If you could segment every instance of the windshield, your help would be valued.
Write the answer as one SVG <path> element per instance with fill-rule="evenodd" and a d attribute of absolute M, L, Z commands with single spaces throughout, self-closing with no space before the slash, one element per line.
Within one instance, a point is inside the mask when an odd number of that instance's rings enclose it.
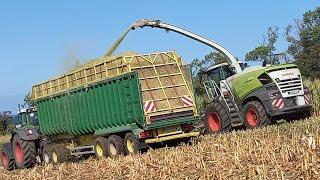
<path fill-rule="evenodd" d="M 39 126 L 39 123 L 38 116 L 37 112 L 32 112 L 30 113 L 21 113 L 21 121 L 24 127 L 26 125 L 35 126 Z"/>
<path fill-rule="evenodd" d="M 30 118 L 30 125 L 36 126 L 40 126 L 39 125 L 38 113 L 37 112 L 33 112 L 29 114 Z"/>

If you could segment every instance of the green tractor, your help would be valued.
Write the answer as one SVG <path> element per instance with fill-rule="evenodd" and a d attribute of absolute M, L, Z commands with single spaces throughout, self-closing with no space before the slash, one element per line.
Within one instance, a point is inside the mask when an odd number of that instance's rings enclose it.
<path fill-rule="evenodd" d="M 3 144 L 1 151 L 1 160 L 3 167 L 7 170 L 12 170 L 18 168 L 23 168 L 32 167 L 36 162 L 36 157 L 38 153 L 39 147 L 42 143 L 39 143 L 39 122 L 37 112 L 35 108 L 24 108 L 19 110 L 18 114 L 21 124 L 16 129 L 12 130 L 10 142 Z"/>
<path fill-rule="evenodd" d="M 245 63 L 239 63 L 233 55 L 226 49 L 217 43 L 201 36 L 179 27 L 170 24 L 164 23 L 159 20 L 149 20 L 143 19 L 133 24 L 130 29 L 142 28 L 148 26 L 148 27 L 164 29 L 167 31 L 173 31 L 209 46 L 227 56 L 227 63 L 223 63 L 209 68 L 203 74 L 203 83 L 209 103 L 202 116 L 203 121 L 207 132 L 214 134 L 229 131 L 231 128 L 245 125 L 246 127 L 250 129 L 272 124 L 280 119 L 304 118 L 310 116 L 312 108 L 311 97 L 309 90 L 303 86 L 302 77 L 300 72 L 296 65 L 292 64 L 278 65 L 267 65 L 265 64 L 261 67 L 251 67 L 245 68 Z"/>

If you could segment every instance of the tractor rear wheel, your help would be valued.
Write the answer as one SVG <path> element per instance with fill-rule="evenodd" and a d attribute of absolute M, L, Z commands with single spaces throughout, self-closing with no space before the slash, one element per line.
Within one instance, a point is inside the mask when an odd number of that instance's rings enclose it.
<path fill-rule="evenodd" d="M 15 135 L 12 142 L 13 146 L 14 155 L 15 159 L 15 162 L 18 168 L 22 169 L 23 168 L 29 168 L 34 166 L 36 162 L 36 155 L 37 155 L 36 151 L 35 142 L 33 141 L 28 141 L 20 139 L 19 136 Z"/>
<path fill-rule="evenodd" d="M 205 128 L 207 132 L 211 134 L 215 134 L 222 133 L 230 131 L 231 127 L 231 121 L 229 116 L 228 109 L 223 105 L 221 101 L 213 101 L 208 107 L 205 112 L 204 121 Z"/>
<path fill-rule="evenodd" d="M 110 158 L 115 158 L 121 155 L 124 155 L 124 145 L 123 140 L 120 136 L 116 135 L 111 135 L 107 140 L 107 153 Z"/>
<path fill-rule="evenodd" d="M 10 171 L 15 169 L 15 161 L 14 159 L 10 159 L 9 154 L 9 152 L 7 152 L 7 149 L 2 149 L 1 154 L 1 159 L 2 165 L 6 170 Z"/>
<path fill-rule="evenodd" d="M 266 111 L 264 107 L 259 101 L 255 100 L 251 101 L 249 101 L 244 107 L 244 116 L 245 126 L 250 129 L 252 129 L 269 125 L 272 123 L 270 118 L 268 118 Z"/>

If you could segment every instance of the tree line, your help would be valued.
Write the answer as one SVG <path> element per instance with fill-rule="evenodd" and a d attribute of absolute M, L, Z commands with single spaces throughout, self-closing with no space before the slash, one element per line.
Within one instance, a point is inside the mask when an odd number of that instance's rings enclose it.
<path fill-rule="evenodd" d="M 262 61 L 268 64 L 293 63 L 297 65 L 303 76 L 310 78 L 320 78 L 320 9 L 318 6 L 315 10 L 311 10 L 304 13 L 301 19 L 296 19 L 294 24 L 286 26 L 284 35 L 289 45 L 286 51 L 282 52 L 277 52 L 277 49 L 275 45 L 279 36 L 279 27 L 276 26 L 267 28 L 267 33 L 263 37 L 262 42 L 253 49 L 246 53 L 244 61 Z M 224 62 L 226 62 L 226 57 L 218 52 L 211 52 L 202 59 L 196 59 L 192 61 L 193 72 L 196 76 L 203 70 L 210 66 Z"/>

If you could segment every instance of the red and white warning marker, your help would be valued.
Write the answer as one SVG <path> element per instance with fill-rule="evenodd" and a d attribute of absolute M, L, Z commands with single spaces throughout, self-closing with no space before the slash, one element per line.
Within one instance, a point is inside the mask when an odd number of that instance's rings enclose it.
<path fill-rule="evenodd" d="M 309 94 L 305 94 L 304 96 L 305 102 L 305 104 L 309 104 L 307 105 L 311 104 L 311 95 Z"/>
<path fill-rule="evenodd" d="M 193 101 L 191 97 L 187 96 L 182 96 L 181 98 L 183 102 L 186 106 L 192 106 L 193 105 Z"/>
<path fill-rule="evenodd" d="M 144 108 L 146 113 L 155 112 L 156 111 L 156 107 L 154 101 L 146 101 L 144 104 Z"/>
<path fill-rule="evenodd" d="M 281 109 L 284 107 L 284 103 L 283 98 L 278 98 L 280 99 L 276 99 L 272 101 L 272 105 L 274 108 Z"/>

